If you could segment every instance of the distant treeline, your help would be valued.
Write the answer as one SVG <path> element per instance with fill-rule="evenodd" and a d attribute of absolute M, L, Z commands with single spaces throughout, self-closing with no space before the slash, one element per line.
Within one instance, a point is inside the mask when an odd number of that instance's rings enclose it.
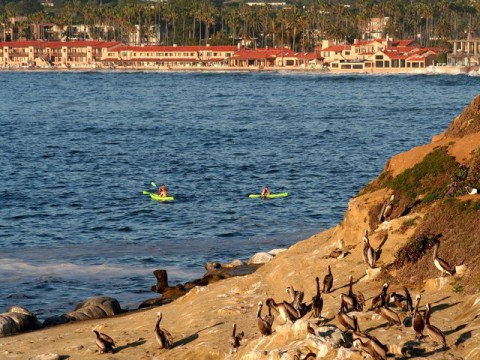
<path fill-rule="evenodd" d="M 350 42 L 372 32 L 371 18 L 379 18 L 384 27 L 382 35 L 397 39 L 414 39 L 424 46 L 445 46 L 448 40 L 477 35 L 480 31 L 480 0 L 365 0 L 351 1 L 317 0 L 296 0 L 286 1 L 287 5 L 278 7 L 261 5 L 249 6 L 245 0 L 170 0 L 162 2 L 153 2 L 133 0 L 0 0 L 0 36 L 3 40 L 32 39 L 39 37 L 45 39 L 71 38 L 93 40 L 110 40 L 138 44 L 182 44 L 187 45 L 208 43 L 213 45 L 234 44 L 241 40 L 263 47 L 288 46 L 295 50 L 312 50 L 323 38 L 343 42 Z M 62 30 L 57 33 L 35 33 L 32 26 L 43 23 L 55 24 Z M 84 25 L 81 34 L 74 32 L 73 25 Z M 11 23 L 9 18 L 27 17 L 22 21 Z"/>

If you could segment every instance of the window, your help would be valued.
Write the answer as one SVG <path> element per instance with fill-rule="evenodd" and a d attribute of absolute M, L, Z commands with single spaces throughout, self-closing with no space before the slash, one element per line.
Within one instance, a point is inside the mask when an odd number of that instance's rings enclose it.
<path fill-rule="evenodd" d="M 376 55 L 375 58 L 377 60 L 383 60 L 383 55 Z"/>
<path fill-rule="evenodd" d="M 350 55 L 350 51 L 345 51 L 345 55 L 347 56 Z"/>
<path fill-rule="evenodd" d="M 286 66 L 294 66 L 294 60 L 286 60 Z"/>

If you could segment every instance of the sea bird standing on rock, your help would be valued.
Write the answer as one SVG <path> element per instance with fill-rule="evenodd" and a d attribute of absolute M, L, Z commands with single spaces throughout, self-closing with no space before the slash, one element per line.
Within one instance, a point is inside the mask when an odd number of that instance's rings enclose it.
<path fill-rule="evenodd" d="M 446 273 L 452 276 L 454 276 L 456 272 L 455 266 L 451 266 L 444 260 L 438 257 L 438 250 L 440 242 L 437 240 L 434 245 L 434 253 L 433 258 L 434 264 L 438 270 L 439 269 L 442 273 L 443 277 L 445 272 Z"/>
<path fill-rule="evenodd" d="M 297 310 L 298 314 L 297 313 L 297 318 L 299 318 L 306 314 L 307 311 L 306 304 L 303 303 L 304 293 L 303 291 L 299 291 L 294 289 L 292 285 L 286 288 L 287 295 L 288 293 L 291 299 L 291 303 L 290 303 L 295 310 Z"/>
<path fill-rule="evenodd" d="M 340 306 L 340 310 L 337 315 L 337 319 L 341 325 L 345 328 L 345 331 L 352 330 L 356 329 L 355 328 L 355 326 L 354 319 L 344 312 L 342 304 Z"/>
<path fill-rule="evenodd" d="M 346 312 L 351 311 L 363 311 L 363 307 L 365 302 L 365 299 L 362 293 L 358 292 L 358 295 L 353 292 L 353 278 L 350 274 L 349 279 L 349 290 L 348 295 L 344 294 L 340 295 L 342 309 Z"/>
<path fill-rule="evenodd" d="M 237 352 L 241 342 L 244 336 L 244 332 L 243 331 L 237 335 L 236 334 L 236 323 L 234 323 L 233 326 L 232 336 L 230 336 L 230 339 L 229 339 L 231 347 L 231 353 L 233 353 Z"/>
<path fill-rule="evenodd" d="M 384 298 L 385 300 L 387 296 L 387 292 L 389 285 L 388 283 L 385 283 L 382 288 L 382 289 L 381 293 L 377 295 L 372 299 L 370 309 L 369 307 L 368 311 L 374 310 L 382 305 L 382 300 L 385 301 Z"/>
<path fill-rule="evenodd" d="M 387 320 L 389 326 L 393 324 L 396 325 L 401 325 L 401 321 L 399 316 L 396 312 L 391 309 L 387 307 L 385 299 L 382 299 L 381 306 L 376 309 L 375 308 L 375 312 L 385 319 Z"/>
<path fill-rule="evenodd" d="M 288 302 L 276 303 L 273 298 L 268 298 L 266 301 L 266 306 L 270 308 L 279 314 L 280 318 L 284 319 L 284 323 L 288 322 L 292 323 L 298 319 L 299 317 L 298 311 L 289 303 Z"/>
<path fill-rule="evenodd" d="M 323 299 L 321 295 L 320 288 L 319 279 L 320 278 L 316 277 L 316 294 L 312 299 L 313 317 L 318 318 L 320 318 L 323 307 Z"/>
<path fill-rule="evenodd" d="M 416 297 L 416 304 L 413 315 L 413 328 L 415 332 L 416 336 L 417 339 L 421 339 L 423 336 L 423 331 L 425 327 L 424 319 L 419 311 L 419 304 L 421 299 L 421 295 L 419 293 Z"/>
<path fill-rule="evenodd" d="M 435 343 L 439 344 L 441 343 L 444 349 L 446 346 L 446 340 L 444 335 L 441 330 L 440 330 L 436 327 L 430 324 L 430 320 L 431 310 L 430 304 L 426 303 L 425 322 L 425 327 L 424 329 L 427 334 Z"/>
<path fill-rule="evenodd" d="M 386 346 L 379 341 L 378 339 L 371 335 L 361 332 L 358 323 L 357 317 L 353 315 L 354 323 L 354 328 L 352 332 L 352 338 L 354 345 L 358 347 L 362 351 L 368 353 L 373 359 L 377 360 L 386 360 L 388 351 Z"/>
<path fill-rule="evenodd" d="M 263 305 L 261 301 L 258 303 L 257 320 L 257 324 L 260 332 L 263 336 L 267 336 L 272 334 L 272 331 L 273 317 L 264 316 L 266 318 L 262 318 L 261 314 Z"/>
<path fill-rule="evenodd" d="M 115 344 L 113 339 L 109 336 L 103 333 L 98 332 L 96 329 L 91 330 L 94 332 L 96 336 L 96 341 L 95 339 L 96 344 L 99 348 L 101 353 L 106 353 L 111 352 L 112 354 L 114 349 Z"/>
<path fill-rule="evenodd" d="M 171 334 L 165 329 L 160 328 L 160 323 L 162 319 L 162 314 L 163 313 L 159 312 L 157 314 L 157 318 L 154 330 L 155 336 L 159 344 L 161 349 L 169 349 L 173 348 L 173 338 Z"/>
<path fill-rule="evenodd" d="M 325 275 L 323 282 L 323 288 L 322 292 L 325 293 L 330 293 L 333 285 L 333 280 L 334 280 L 330 265 L 328 265 L 328 271 L 327 275 Z"/>
<path fill-rule="evenodd" d="M 391 195 L 389 201 L 385 201 L 383 205 L 382 209 L 379 215 L 378 220 L 381 222 L 388 220 L 392 213 L 393 209 L 393 205 L 395 197 L 395 195 Z"/>
<path fill-rule="evenodd" d="M 411 296 L 407 288 L 405 287 L 404 286 L 405 296 L 397 293 L 395 292 L 390 293 L 389 297 L 389 302 L 393 302 L 398 308 L 402 309 L 402 311 L 409 311 L 411 315 L 412 313 L 413 315 L 413 305 Z"/>
<path fill-rule="evenodd" d="M 375 250 L 371 247 L 368 236 L 368 232 L 369 231 L 365 230 L 363 240 L 364 240 L 363 257 L 365 263 L 371 268 L 375 268 L 376 258 Z"/>

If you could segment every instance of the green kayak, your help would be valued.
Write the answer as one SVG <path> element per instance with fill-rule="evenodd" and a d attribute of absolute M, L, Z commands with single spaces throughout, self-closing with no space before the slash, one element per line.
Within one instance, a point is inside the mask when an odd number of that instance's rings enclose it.
<path fill-rule="evenodd" d="M 269 195 L 265 196 L 263 196 L 259 194 L 251 194 L 250 193 L 249 198 L 263 198 L 270 199 L 275 198 L 286 197 L 288 196 L 288 192 L 283 192 L 285 193 L 279 193 L 273 194 L 273 193 Z"/>
<path fill-rule="evenodd" d="M 149 194 L 151 199 L 153 200 L 162 201 L 174 201 L 174 197 L 172 196 L 163 197 L 158 195 L 158 194 L 146 191 L 143 191 L 144 196 L 145 195 Z"/>

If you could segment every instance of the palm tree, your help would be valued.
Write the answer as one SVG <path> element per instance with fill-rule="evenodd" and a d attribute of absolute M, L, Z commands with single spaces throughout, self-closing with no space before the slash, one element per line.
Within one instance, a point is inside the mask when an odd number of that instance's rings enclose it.
<path fill-rule="evenodd" d="M 210 35 L 210 27 L 216 24 L 216 19 L 217 9 L 214 3 L 208 2 L 204 10 L 203 17 L 204 22 L 205 20 L 206 32 L 206 42 L 208 42 Z M 214 31 L 215 33 L 215 28 Z"/>

